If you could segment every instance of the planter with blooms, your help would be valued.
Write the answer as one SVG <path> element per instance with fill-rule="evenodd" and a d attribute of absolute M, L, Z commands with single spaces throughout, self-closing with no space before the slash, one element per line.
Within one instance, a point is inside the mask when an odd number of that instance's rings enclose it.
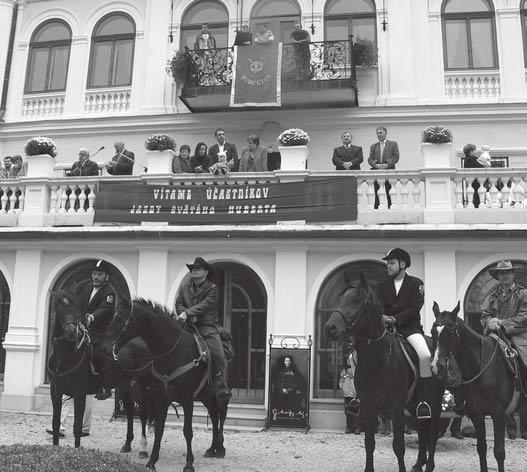
<path fill-rule="evenodd" d="M 286 130 L 279 135 L 277 139 L 279 144 L 278 148 L 281 155 L 281 171 L 301 170 L 305 170 L 307 166 L 308 150 L 307 145 L 310 139 L 307 133 L 301 129 L 296 128 Z"/>
<path fill-rule="evenodd" d="M 54 141 L 48 137 L 40 136 L 30 138 L 26 143 L 24 150 L 25 150 L 27 165 L 27 177 L 49 177 L 53 175 L 55 164 L 55 158 L 57 154 L 57 149 Z"/>
<path fill-rule="evenodd" d="M 157 134 L 147 137 L 145 144 L 147 158 L 147 168 L 149 174 L 169 174 L 172 170 L 172 162 L 175 154 L 176 142 L 172 137 L 162 134 Z"/>
<path fill-rule="evenodd" d="M 443 396 L 441 404 L 441 408 L 442 412 L 453 412 L 456 405 L 455 406 L 455 401 L 454 396 L 449 390 L 445 390 Z"/>
<path fill-rule="evenodd" d="M 453 137 L 451 131 L 443 126 L 435 125 L 426 128 L 422 134 L 422 141 L 421 150 L 423 155 L 425 168 L 446 168 L 451 167 L 450 161 L 450 157 Z"/>

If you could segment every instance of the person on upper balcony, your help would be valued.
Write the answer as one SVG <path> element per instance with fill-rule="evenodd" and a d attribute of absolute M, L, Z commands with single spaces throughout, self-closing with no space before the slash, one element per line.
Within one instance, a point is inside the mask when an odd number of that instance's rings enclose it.
<path fill-rule="evenodd" d="M 478 156 L 476 153 L 476 145 L 468 143 L 463 148 L 464 157 L 463 162 L 463 168 L 484 168 L 485 166 L 478 161 Z"/>
<path fill-rule="evenodd" d="M 248 146 L 242 150 L 239 169 L 240 172 L 264 172 L 268 170 L 267 161 L 267 151 L 259 146 L 259 136 L 255 135 L 250 135 L 247 139 Z"/>
<path fill-rule="evenodd" d="M 72 167 L 70 172 L 70 176 L 99 176 L 99 171 L 98 166 L 96 162 L 90 160 L 90 151 L 86 148 L 81 148 L 79 151 L 79 160 L 74 163 Z"/>
<path fill-rule="evenodd" d="M 9 171 L 11 167 L 12 163 L 11 156 L 5 156 L 4 159 L 4 164 L 2 167 L 0 164 L 0 178 L 8 178 L 9 176 Z"/>
<path fill-rule="evenodd" d="M 26 176 L 27 174 L 27 170 L 28 166 L 27 162 L 24 162 L 22 156 L 18 155 L 14 155 L 11 159 L 12 163 L 9 170 L 8 178 L 12 178 Z"/>
<path fill-rule="evenodd" d="M 249 46 L 252 44 L 253 36 L 251 32 L 249 31 L 249 27 L 247 24 L 243 24 L 240 31 L 239 29 L 236 34 L 235 40 L 233 45 L 236 46 Z"/>
<path fill-rule="evenodd" d="M 194 155 L 190 158 L 190 166 L 191 172 L 196 173 L 208 173 L 210 168 L 213 163 L 211 159 L 207 154 L 207 145 L 203 142 L 199 142 L 196 147 Z"/>
<path fill-rule="evenodd" d="M 341 134 L 342 146 L 334 148 L 332 161 L 335 166 L 336 170 L 360 170 L 360 166 L 363 161 L 363 152 L 361 147 L 352 145 L 352 141 L 353 137 L 350 131 L 346 130 Z"/>
<path fill-rule="evenodd" d="M 132 175 L 135 157 L 134 153 L 125 149 L 125 145 L 122 141 L 114 142 L 114 146 L 116 153 L 112 158 L 113 159 L 105 164 L 108 174 L 113 175 Z"/>
<path fill-rule="evenodd" d="M 264 44 L 269 43 L 275 40 L 273 32 L 269 28 L 268 30 L 268 25 L 261 23 L 257 25 L 257 30 L 254 37 L 254 44 Z"/>
<path fill-rule="evenodd" d="M 216 49 L 216 41 L 213 35 L 209 32 L 207 23 L 203 23 L 201 27 L 201 31 L 196 37 L 194 44 L 194 49 L 205 50 L 212 49 Z"/>
<path fill-rule="evenodd" d="M 296 80 L 309 80 L 311 77 L 311 55 L 309 43 L 311 42 L 311 38 L 309 32 L 303 29 L 301 23 L 295 23 L 294 29 L 290 34 L 290 40 L 293 44 L 293 49 L 295 61 L 295 68 Z"/>
<path fill-rule="evenodd" d="M 180 148 L 179 155 L 174 156 L 172 163 L 172 173 L 192 173 L 190 162 L 190 155 L 191 149 L 189 145 L 183 144 Z"/>
<path fill-rule="evenodd" d="M 218 162 L 218 157 L 219 153 L 226 153 L 227 163 L 230 171 L 238 172 L 239 165 L 238 152 L 236 146 L 232 143 L 226 142 L 225 130 L 221 128 L 217 128 L 215 132 L 215 137 L 217 142 L 209 148 L 208 153 L 209 157 L 212 161 L 212 165 Z"/>

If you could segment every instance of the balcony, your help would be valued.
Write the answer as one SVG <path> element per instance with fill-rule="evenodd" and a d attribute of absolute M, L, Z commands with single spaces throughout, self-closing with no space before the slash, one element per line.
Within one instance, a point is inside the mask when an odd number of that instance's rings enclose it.
<path fill-rule="evenodd" d="M 353 107 L 358 106 L 355 69 L 352 63 L 351 44 L 349 40 L 339 41 L 313 42 L 309 44 L 311 56 L 309 76 L 299 81 L 295 76 L 295 53 L 293 44 L 286 43 L 282 44 L 281 94 L 281 108 L 286 109 L 298 108 L 337 107 Z M 185 81 L 179 97 L 192 112 L 204 112 L 225 110 L 229 108 L 231 88 L 233 76 L 233 48 L 219 48 L 205 51 L 199 50 L 190 50 L 186 51 Z"/>

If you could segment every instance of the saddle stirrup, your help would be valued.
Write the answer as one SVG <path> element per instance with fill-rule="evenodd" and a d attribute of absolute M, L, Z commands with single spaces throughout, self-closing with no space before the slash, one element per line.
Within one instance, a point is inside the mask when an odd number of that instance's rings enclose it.
<path fill-rule="evenodd" d="M 425 401 L 421 401 L 417 404 L 416 411 L 416 417 L 418 420 L 425 419 L 430 419 L 431 417 L 431 409 L 429 404 Z"/>

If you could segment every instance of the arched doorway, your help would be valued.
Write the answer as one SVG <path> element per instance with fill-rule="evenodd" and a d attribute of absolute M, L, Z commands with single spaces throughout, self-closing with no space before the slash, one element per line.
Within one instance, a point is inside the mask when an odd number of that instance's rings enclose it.
<path fill-rule="evenodd" d="M 262 282 L 258 275 L 250 268 L 241 264 L 231 262 L 213 263 L 215 273 L 212 280 L 218 285 L 220 294 L 218 307 L 220 322 L 232 335 L 234 339 L 233 344 L 235 356 L 229 366 L 228 381 L 234 396 L 239 398 L 245 402 L 263 403 L 266 371 L 267 311 L 267 295 Z"/>
<path fill-rule="evenodd" d="M 315 317 L 315 343 L 314 398 L 337 398 L 343 395 L 338 389 L 339 373 L 343 366 L 343 358 L 346 348 L 345 343 L 341 341 L 332 341 L 327 339 L 324 333 L 324 326 L 333 311 L 340 296 L 346 287 L 354 281 L 359 279 L 361 271 L 365 274 L 367 281 L 374 286 L 386 279 L 386 266 L 382 262 L 370 260 L 363 260 L 349 263 L 339 267 L 327 276 L 320 289 L 317 299 Z"/>
<path fill-rule="evenodd" d="M 490 276 L 488 270 L 492 267 L 496 266 L 497 260 L 483 269 L 475 276 L 468 288 L 464 300 L 464 314 L 465 320 L 472 328 L 481 333 L 482 329 L 480 322 L 481 311 L 481 307 L 485 299 L 490 293 L 496 289 L 498 281 Z M 515 268 L 515 282 L 523 287 L 527 288 L 527 261 L 523 260 L 511 260 Z M 450 309 L 448 306 L 443 309 Z"/>
<path fill-rule="evenodd" d="M 0 271 L 0 381 L 3 381 L 5 369 L 6 352 L 3 346 L 3 343 L 8 330 L 9 321 L 10 299 L 10 293 L 8 285 L 4 275 Z"/>
<path fill-rule="evenodd" d="M 87 285 L 91 283 L 91 271 L 98 259 L 88 259 L 76 263 L 65 270 L 58 278 L 52 288 L 55 292 L 62 289 L 79 292 Z M 127 284 L 121 272 L 111 264 L 111 270 L 109 283 L 116 293 L 125 297 L 130 298 L 130 292 Z M 47 344 L 47 359 L 50 354 L 51 343 L 54 337 L 60 335 L 59 327 L 55 325 L 52 300 L 50 298 L 50 304 L 48 309 L 49 315 L 49 324 Z M 50 382 L 46 371 L 46 383 Z"/>
<path fill-rule="evenodd" d="M 201 32 L 201 28 L 204 23 L 208 24 L 208 29 L 215 39 L 217 48 L 223 48 L 227 47 L 228 37 L 228 20 L 229 22 L 228 12 L 223 3 L 215 0 L 205 0 L 203 1 L 197 1 L 190 5 L 182 16 L 181 25 L 180 49 L 184 51 L 185 47 L 191 50 L 195 49 L 194 44 L 196 36 Z"/>
<path fill-rule="evenodd" d="M 251 27 L 251 31 L 257 31 L 260 24 L 262 24 L 273 32 L 276 41 L 286 42 L 290 42 L 290 35 L 294 28 L 295 23 L 301 21 L 301 13 L 300 8 L 296 0 L 261 0 L 256 3 L 252 9 L 250 17 Z"/>

